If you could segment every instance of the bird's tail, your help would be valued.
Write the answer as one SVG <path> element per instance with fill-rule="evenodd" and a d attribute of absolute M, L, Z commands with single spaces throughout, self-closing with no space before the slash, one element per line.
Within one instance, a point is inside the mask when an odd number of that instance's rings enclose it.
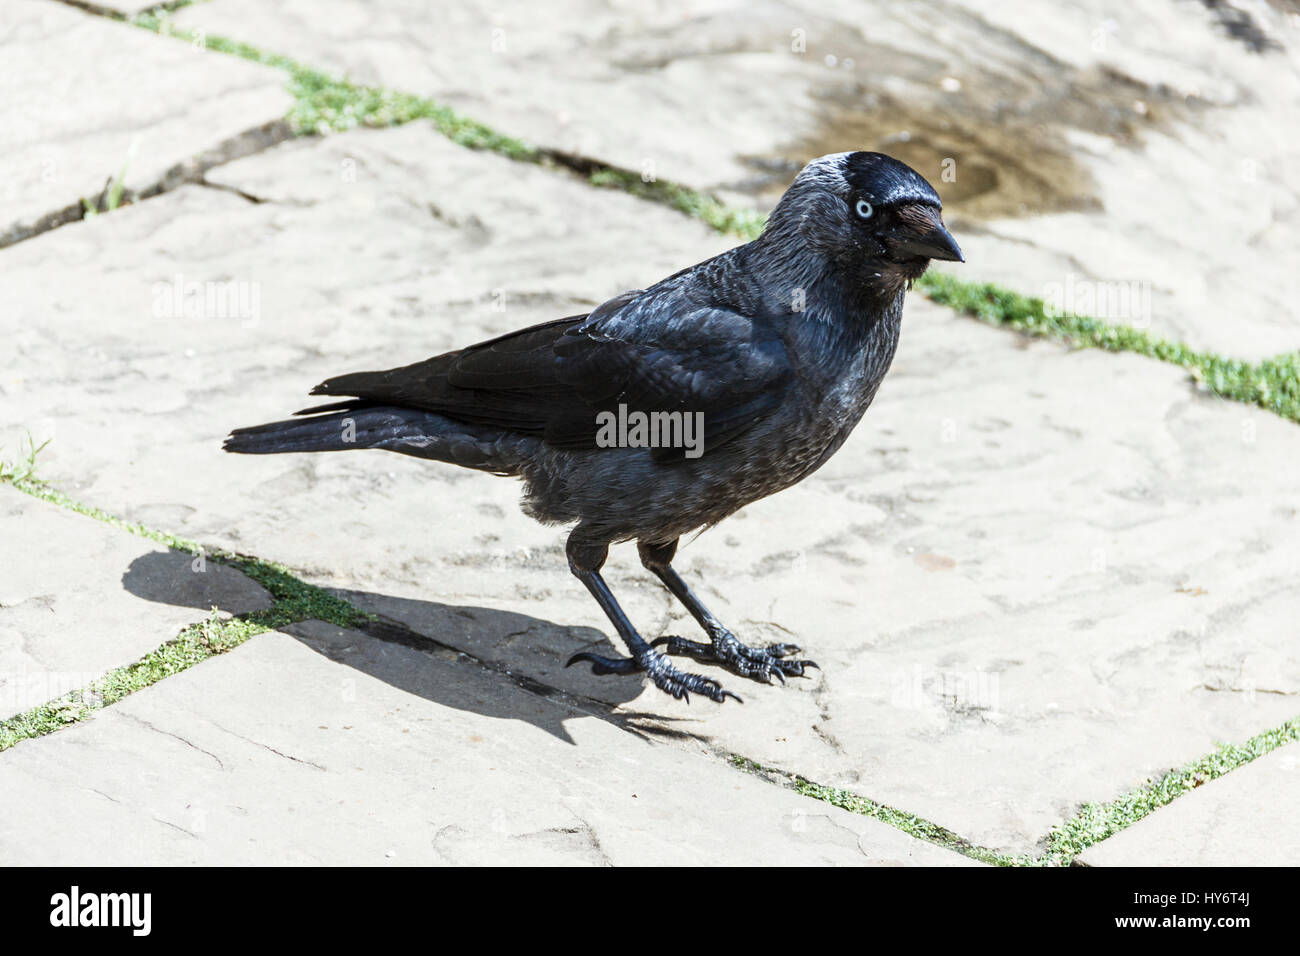
<path fill-rule="evenodd" d="M 340 412 L 335 414 L 276 422 L 243 428 L 234 429 L 224 443 L 224 449 L 229 452 L 245 454 L 265 454 L 343 450 L 360 447 L 370 447 L 373 427 L 362 430 L 360 437 L 363 444 L 357 442 L 357 418 L 362 416 L 356 413 Z"/>
<path fill-rule="evenodd" d="M 308 416 L 233 430 L 224 443 L 225 451 L 242 454 L 268 454 L 335 451 L 377 448 L 503 474 L 515 474 L 525 439 L 502 432 L 459 423 L 433 413 L 390 406 L 367 406 L 354 402 L 342 402 L 298 413 Z"/>

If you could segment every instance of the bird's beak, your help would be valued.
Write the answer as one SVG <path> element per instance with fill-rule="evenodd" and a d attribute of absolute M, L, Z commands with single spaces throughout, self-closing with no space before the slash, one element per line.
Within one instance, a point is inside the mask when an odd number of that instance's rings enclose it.
<path fill-rule="evenodd" d="M 899 257 L 922 257 L 933 259 L 964 262 L 964 257 L 958 245 L 943 223 L 938 210 L 930 206 L 916 204 L 905 207 L 900 212 L 901 228 L 886 240 L 891 252 Z"/>

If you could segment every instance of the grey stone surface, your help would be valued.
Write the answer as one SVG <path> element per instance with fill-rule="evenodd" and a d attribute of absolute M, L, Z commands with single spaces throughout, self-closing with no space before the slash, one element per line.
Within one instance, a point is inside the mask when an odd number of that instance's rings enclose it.
<path fill-rule="evenodd" d="M 1190 792 L 1171 804 L 1081 854 L 1079 861 L 1094 866 L 1261 866 L 1294 867 L 1300 864 L 1300 835 L 1295 826 L 1295 811 L 1300 802 L 1300 745 L 1290 743 Z"/>
<path fill-rule="evenodd" d="M 0 111 L 6 146 L 0 161 L 0 243 L 29 229 L 46 216 L 101 194 L 108 180 L 125 172 L 124 185 L 133 191 L 152 185 L 169 168 L 284 115 L 291 104 L 283 72 L 203 50 L 49 0 L 7 0 L 4 21 L 0 26 L 0 56 L 9 80 Z"/>
<path fill-rule="evenodd" d="M 82 687 L 109 669 L 130 663 L 174 636 L 181 628 L 205 617 L 214 605 L 226 616 L 269 607 L 272 600 L 262 587 L 238 572 L 167 548 L 0 485 L 0 534 L 4 543 L 0 555 L 0 720 Z"/>
<path fill-rule="evenodd" d="M 1027 0 L 992 5 L 974 0 L 905 4 L 851 0 L 812 4 L 733 0 L 632 5 L 602 0 L 527 5 L 468 0 L 436 4 L 399 0 L 378 7 L 360 0 L 214 0 L 179 11 L 178 24 L 247 40 L 361 81 L 430 95 L 513 135 L 766 206 L 807 159 L 846 148 L 882 149 L 912 163 L 940 188 L 969 258 L 962 275 L 1000 282 L 1058 303 L 1061 308 L 1147 328 L 1202 348 L 1253 359 L 1300 348 L 1300 325 L 1292 308 L 1300 293 L 1292 252 L 1300 241 L 1300 169 L 1292 114 L 1300 94 L 1300 19 L 1280 7 L 1254 3 L 1245 16 L 1269 48 L 1261 52 L 1228 33 L 1213 10 L 1172 3 L 1115 5 L 1103 0 L 1047 5 Z"/>
<path fill-rule="evenodd" d="M 1 332 L 18 346 L 0 376 L 13 423 L 53 433 L 44 473 L 71 494 L 139 521 L 276 560 L 448 645 L 567 692 L 654 715 L 726 752 L 741 753 L 919 814 L 986 845 L 1024 853 L 1083 801 L 1112 799 L 1152 774 L 1291 717 L 1300 687 L 1300 661 L 1288 622 L 1297 616 L 1297 426 L 1262 411 L 1197 394 L 1179 370 L 1133 356 L 1069 351 L 978 325 L 916 299 L 909 304 L 898 362 L 862 427 L 821 473 L 685 546 L 679 566 L 742 637 L 800 642 L 824 671 L 785 688 L 726 683 L 747 698 L 744 707 L 678 704 L 630 679 L 599 678 L 561 665 L 575 649 L 608 645 L 608 623 L 565 568 L 561 534 L 520 516 L 515 483 L 383 454 L 255 458 L 222 455 L 218 442 L 228 427 L 265 421 L 306 405 L 308 387 L 341 370 L 391 366 L 540 320 L 582 311 L 618 290 L 650 282 L 729 244 L 691 220 L 553 172 L 451 147 L 423 125 L 288 144 L 209 177 L 250 197 L 195 187 L 10 248 L 0 293 L 19 306 Z M 646 634 L 692 633 L 690 624 L 624 547 L 610 560 L 609 582 Z M 256 316 L 200 309 L 192 319 L 168 314 L 167 281 L 236 281 L 259 291 Z M 19 317 L 39 308 L 46 319 L 33 327 Z M 83 281 L 65 282 L 71 262 Z"/>
<path fill-rule="evenodd" d="M 466 660 L 378 642 L 316 622 L 295 626 L 293 636 L 272 632 L 100 712 L 93 722 L 14 749 L 0 757 L 0 784 L 7 808 L 0 818 L 0 861 L 6 865 L 283 864 L 810 865 L 972 865 L 972 861 L 871 819 L 808 800 L 687 748 L 665 746 L 559 703 L 520 690 Z"/>

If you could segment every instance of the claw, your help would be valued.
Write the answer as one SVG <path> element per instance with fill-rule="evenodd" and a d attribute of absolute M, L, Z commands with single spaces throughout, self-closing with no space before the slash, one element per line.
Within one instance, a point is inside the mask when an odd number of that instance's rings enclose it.
<path fill-rule="evenodd" d="M 787 676 L 804 676 L 805 667 L 821 668 L 813 661 L 787 659 L 789 655 L 798 654 L 803 650 L 799 645 L 788 643 L 775 644 L 764 647 L 751 647 L 742 643 L 726 630 L 711 634 L 712 643 L 705 644 L 674 636 L 663 636 L 652 642 L 652 647 L 665 646 L 665 653 L 672 655 L 686 655 L 702 661 L 716 661 L 724 664 L 743 676 L 766 683 L 771 683 L 774 677 L 785 685 Z"/>
<path fill-rule="evenodd" d="M 680 671 L 673 667 L 663 653 L 651 650 L 634 658 L 609 658 L 587 652 L 575 653 L 566 664 L 566 668 L 580 662 L 591 662 L 593 674 L 600 675 L 645 672 L 657 687 L 677 699 L 690 703 L 690 690 L 698 692 L 721 704 L 728 695 L 743 703 L 737 695 L 723 689 L 718 681 L 712 678 Z M 660 638 L 655 643 L 679 642 L 685 646 L 695 643 L 678 638 Z M 694 645 L 701 648 L 705 645 Z"/>

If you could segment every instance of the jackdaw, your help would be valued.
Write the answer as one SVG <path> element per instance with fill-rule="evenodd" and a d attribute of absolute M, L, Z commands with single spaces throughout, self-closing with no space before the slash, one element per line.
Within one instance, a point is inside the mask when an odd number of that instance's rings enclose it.
<path fill-rule="evenodd" d="M 573 525 L 565 546 L 570 569 L 598 601 L 632 656 L 624 659 L 579 652 L 567 662 L 588 661 L 596 674 L 640 672 L 677 699 L 699 692 L 718 702 L 731 695 L 717 680 L 677 669 L 665 654 L 719 662 L 743 676 L 765 682 L 814 667 L 793 644 L 746 646 L 713 616 L 671 565 L 680 536 L 715 525 L 745 505 L 792 485 L 812 473 L 839 449 L 871 403 L 896 351 L 905 292 L 934 259 L 965 261 L 942 221 L 940 197 L 917 171 L 884 154 L 858 151 L 827 155 L 808 163 L 785 193 L 758 238 L 641 289 L 621 293 L 588 313 L 550 321 L 396 369 L 348 374 L 329 379 L 311 392 L 345 399 L 300 411 L 296 419 L 234 430 L 223 446 L 230 452 L 257 454 L 382 449 L 524 479 L 524 511 L 542 522 Z M 707 634 L 708 644 L 670 636 L 648 643 L 629 621 L 599 573 L 611 544 L 636 539 L 641 561 L 687 609 Z M 677 428 L 678 441 L 645 441 L 648 430 Z M 641 427 L 610 427 L 635 420 Z"/>

